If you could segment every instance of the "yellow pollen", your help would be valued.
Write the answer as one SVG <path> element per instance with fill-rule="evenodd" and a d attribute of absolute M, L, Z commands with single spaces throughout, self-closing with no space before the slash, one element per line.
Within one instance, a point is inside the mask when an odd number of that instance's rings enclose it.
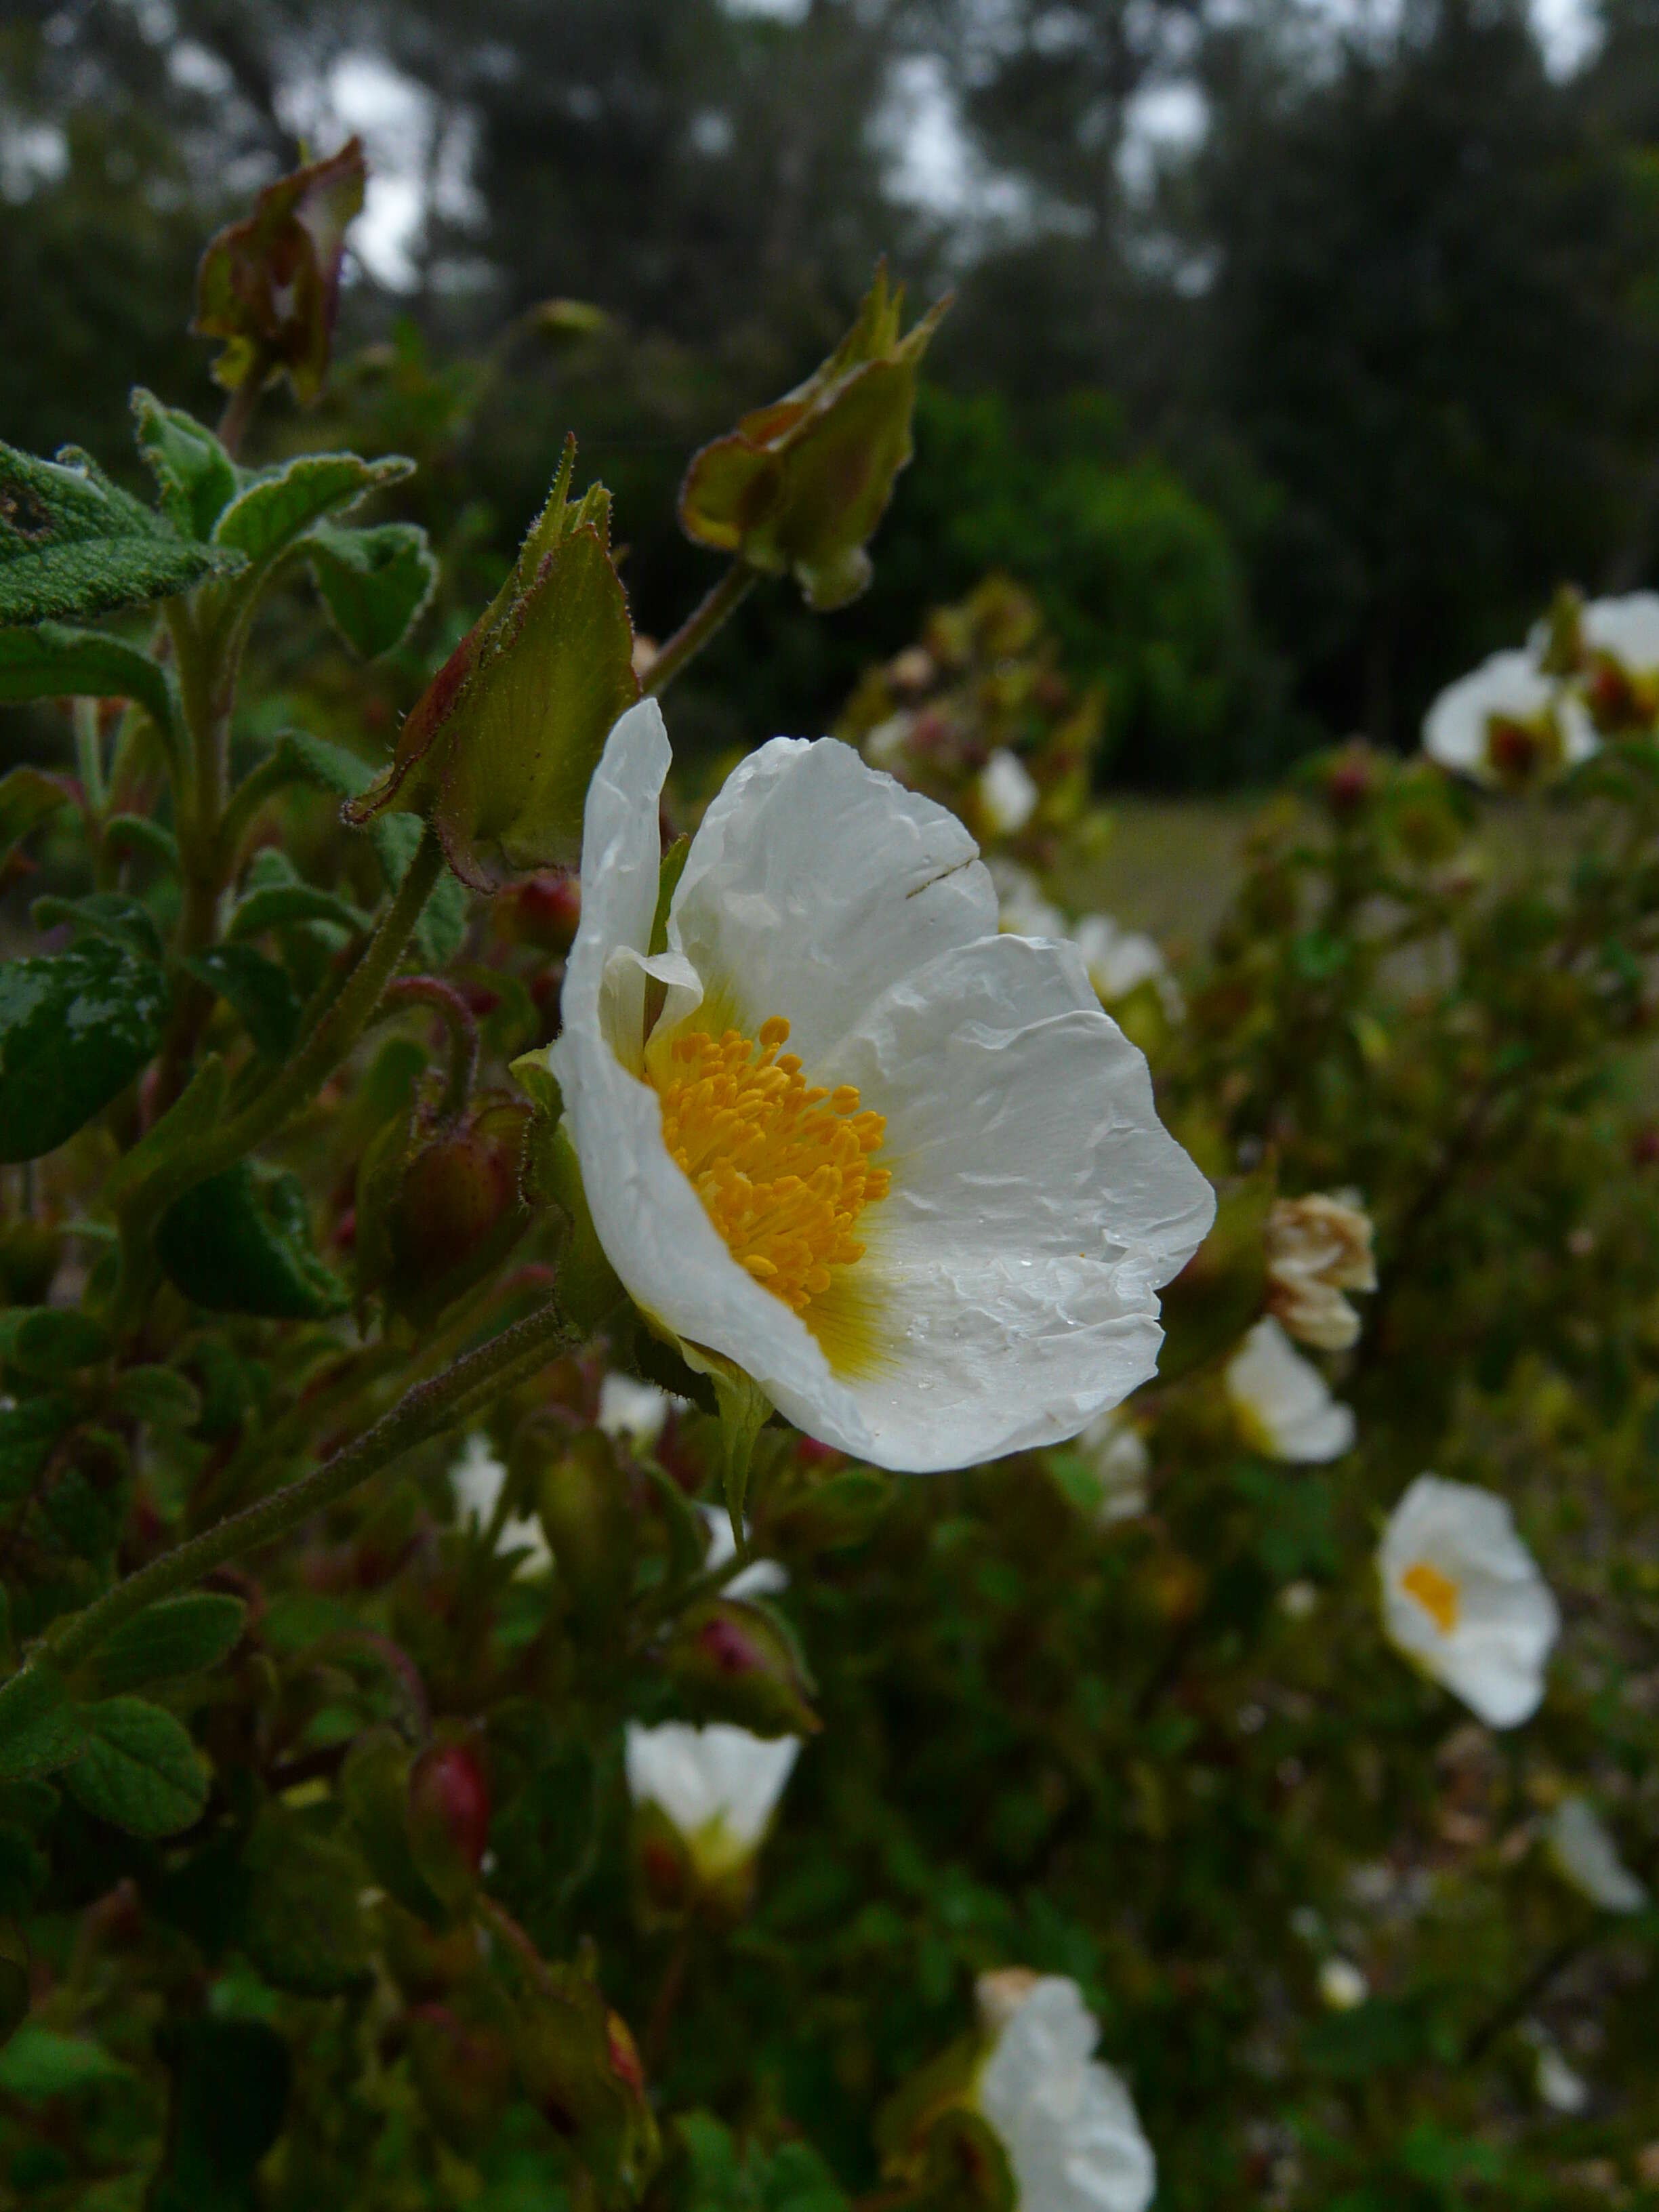
<path fill-rule="evenodd" d="M 1462 1607 L 1458 1585 L 1429 1561 L 1419 1559 L 1401 1575 L 1401 1586 L 1428 1611 L 1443 1634 L 1450 1635 L 1455 1627 Z"/>
<path fill-rule="evenodd" d="M 852 1233 L 861 1211 L 888 1195 L 891 1175 L 869 1164 L 885 1134 L 884 1116 L 860 1107 L 860 1092 L 848 1084 L 831 1091 L 805 1085 L 798 1056 L 780 1052 L 791 1031 L 787 1020 L 774 1016 L 761 1024 L 757 1042 L 731 1029 L 717 1038 L 696 1030 L 679 1036 L 647 1073 L 661 1101 L 664 1139 L 739 1266 L 799 1314 L 830 1286 L 833 1270 L 858 1261 L 866 1249 Z"/>

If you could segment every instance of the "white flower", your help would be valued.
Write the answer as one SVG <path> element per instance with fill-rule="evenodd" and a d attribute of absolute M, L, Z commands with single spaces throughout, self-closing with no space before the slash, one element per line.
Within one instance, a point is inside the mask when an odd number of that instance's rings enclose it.
<path fill-rule="evenodd" d="M 494 1454 L 485 1436 L 476 1432 L 467 1436 L 461 1456 L 450 1469 L 450 1480 L 459 1516 L 483 1533 L 492 1520 L 507 1477 L 507 1468 Z M 515 1572 L 520 1576 L 541 1571 L 552 1565 L 551 1554 L 538 1520 L 532 1516 L 508 1516 L 497 1534 L 497 1548 L 527 1549 L 527 1556 L 518 1564 Z"/>
<path fill-rule="evenodd" d="M 1039 884 L 1028 870 L 1006 860 L 996 859 L 988 863 L 998 895 L 1000 927 L 1005 933 L 1075 944 L 1098 998 L 1109 1007 L 1149 981 L 1155 984 L 1170 1020 L 1182 1018 L 1185 1005 L 1160 948 L 1149 935 L 1126 930 L 1106 914 L 1091 914 L 1073 923 L 1043 896 Z"/>
<path fill-rule="evenodd" d="M 788 1571 L 776 1560 L 759 1559 L 743 1568 L 725 1587 L 726 1595 L 737 1598 L 776 1595 L 789 1588 Z M 729 1515 L 725 1509 L 702 1503 L 696 1508 L 708 1529 L 709 1541 L 703 1564 L 705 1571 L 714 1571 L 726 1565 L 737 1553 Z"/>
<path fill-rule="evenodd" d="M 978 777 L 977 790 L 980 808 L 988 828 L 995 836 L 1010 836 L 1017 835 L 1029 821 L 1041 797 L 1037 785 L 1017 756 L 1003 748 L 993 753 Z"/>
<path fill-rule="evenodd" d="M 628 1441 L 637 1451 L 648 1452 L 660 1435 L 671 1411 L 684 1407 L 690 1402 L 652 1384 L 615 1371 L 605 1374 L 601 1382 L 598 1416 L 598 1427 L 614 1439 Z"/>
<path fill-rule="evenodd" d="M 798 1737 L 762 1739 L 738 1727 L 719 1723 L 701 1728 L 674 1722 L 651 1728 L 629 1723 L 625 1734 L 624 1764 L 630 1796 L 636 1804 L 656 1804 L 684 1841 L 700 1875 L 713 1883 L 745 1863 L 759 1850 L 802 1746 Z"/>
<path fill-rule="evenodd" d="M 1659 593 L 1643 592 L 1618 598 L 1592 601 L 1584 605 L 1580 615 L 1580 631 L 1583 645 L 1589 652 L 1609 656 L 1632 676 L 1659 672 Z"/>
<path fill-rule="evenodd" d="M 1545 1662 L 1559 1630 L 1557 1602 L 1516 1530 L 1507 1503 L 1487 1491 L 1425 1474 L 1408 1487 L 1389 1517 L 1377 1555 L 1385 1629 L 1397 1647 L 1462 1699 L 1482 1722 L 1498 1729 L 1527 1720 L 1542 1698 Z"/>
<path fill-rule="evenodd" d="M 1557 1868 L 1571 1886 L 1594 1904 L 1608 1911 L 1630 1914 L 1644 1909 L 1650 1895 L 1645 1887 L 1620 1861 L 1614 1841 L 1587 1800 L 1576 1795 L 1565 1797 L 1554 1809 L 1546 1826 L 1546 1843 Z"/>
<path fill-rule="evenodd" d="M 1586 757 L 1598 750 L 1595 733 L 1579 699 L 1540 671 L 1531 653 L 1523 650 L 1498 653 L 1437 696 L 1422 725 L 1424 748 L 1433 760 L 1490 786 L 1517 787 Z"/>
<path fill-rule="evenodd" d="M 1299 1199 L 1275 1201 L 1269 1212 L 1266 1231 L 1269 1309 L 1291 1336 L 1323 1351 L 1345 1351 L 1358 1340 L 1360 1316 L 1342 1294 L 1346 1290 L 1373 1291 L 1376 1287 L 1371 1222 L 1361 1210 L 1337 1196 L 1313 1194 Z"/>
<path fill-rule="evenodd" d="M 1074 1449 L 1085 1458 L 1101 1484 L 1101 1498 L 1095 1516 L 1103 1525 L 1135 1516 L 1147 1510 L 1150 1453 L 1140 1431 L 1115 1409 L 1097 1416 L 1076 1438 Z"/>
<path fill-rule="evenodd" d="M 1037 879 L 1028 869 L 1000 855 L 987 863 L 997 897 L 1000 929 L 1022 937 L 1065 940 L 1069 928 L 1062 913 L 1045 897 Z"/>
<path fill-rule="evenodd" d="M 1355 2008 L 1368 1998 L 1370 1988 L 1364 1972 L 1352 1960 L 1339 1955 L 1333 1955 L 1322 1961 L 1317 1978 L 1319 1991 L 1322 2002 L 1331 2009 L 1343 2011 Z"/>
<path fill-rule="evenodd" d="M 1539 2045 L 1535 2063 L 1534 2086 L 1540 2102 L 1552 2110 L 1569 2116 L 1583 2112 L 1591 2100 L 1589 2084 L 1569 2064 L 1558 2047 L 1552 2041 L 1541 2040 Z"/>
<path fill-rule="evenodd" d="M 1253 1449 L 1278 1461 L 1313 1463 L 1332 1461 L 1351 1449 L 1358 1428 L 1352 1408 L 1334 1399 L 1318 1369 L 1295 1350 L 1279 1322 L 1269 1315 L 1253 1326 L 1224 1370 L 1224 1385 L 1242 1431 Z"/>
<path fill-rule="evenodd" d="M 658 799 L 670 753 L 656 703 L 645 702 L 617 723 L 587 796 L 580 925 L 566 972 L 562 1035 L 552 1049 L 594 1222 L 609 1258 L 640 1308 L 683 1341 L 734 1362 L 805 1431 L 875 1464 L 921 1472 L 1063 1441 L 1153 1372 L 1159 1340 L 1156 1294 L 1200 1242 L 1214 1213 L 1210 1188 L 1157 1121 L 1145 1060 L 1100 1009 L 1074 950 L 999 935 L 993 884 L 960 823 L 834 743 L 775 739 L 740 765 L 704 816 L 671 902 L 665 953 L 647 959 L 659 872 Z M 665 994 L 660 1018 L 645 1039 L 647 979 Z"/>
<path fill-rule="evenodd" d="M 1017 1971 L 981 1977 L 978 1990 L 982 2014 L 995 2039 L 977 2084 L 978 2109 L 1004 2145 L 1016 2183 L 1018 2212 L 1144 2212 L 1156 2191 L 1156 2164 L 1126 2087 L 1116 2071 L 1092 2057 L 1100 2033 L 1074 1982 L 1060 1977 L 1030 1977 Z"/>

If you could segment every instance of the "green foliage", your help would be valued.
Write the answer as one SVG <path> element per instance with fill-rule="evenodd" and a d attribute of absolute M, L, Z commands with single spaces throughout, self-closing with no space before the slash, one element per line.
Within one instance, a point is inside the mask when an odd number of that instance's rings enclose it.
<path fill-rule="evenodd" d="M 0 624 L 21 624 L 54 617 L 89 615 L 169 596 L 214 573 L 232 573 L 242 565 L 240 552 L 182 538 L 165 521 L 111 482 L 88 454 L 69 447 L 52 464 L 0 445 Z"/>
<path fill-rule="evenodd" d="M 155 963 L 110 939 L 94 939 L 56 956 L 11 961 L 0 970 L 0 1159 L 30 1160 L 55 1150 L 119 1093 L 149 1060 L 160 1040 L 169 998 L 165 976 Z"/>
<path fill-rule="evenodd" d="M 181 1722 L 164 1708 L 131 1696 L 113 1696 L 85 1708 L 81 1716 L 85 1731 L 85 1748 L 64 1772 L 64 1786 L 87 1811 L 141 1838 L 167 1837 L 191 1826 L 202 1812 L 209 1788 L 209 1771 Z"/>
<path fill-rule="evenodd" d="M 304 1187 L 294 1175 L 244 1161 L 219 1176 L 210 1177 L 173 1202 L 156 1229 L 155 1250 L 163 1267 L 185 1295 L 210 1311 L 251 1314 L 277 1320 L 320 1319 L 344 1310 L 349 1301 L 343 1286 L 319 1258 L 313 1244 Z"/>

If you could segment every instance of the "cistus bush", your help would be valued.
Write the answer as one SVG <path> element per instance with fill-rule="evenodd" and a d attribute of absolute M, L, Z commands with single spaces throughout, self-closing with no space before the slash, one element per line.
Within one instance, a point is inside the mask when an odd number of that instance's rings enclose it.
<path fill-rule="evenodd" d="M 136 392 L 145 501 L 83 454 L 0 452 L 0 689 L 34 756 L 0 781 L 10 957 L 0 969 L 0 2197 L 46 2212 L 644 2207 L 659 2212 L 1212 2212 L 1260 2206 L 1363 2212 L 1659 2201 L 1652 1886 L 1659 1869 L 1659 1121 L 1650 1044 L 1659 938 L 1659 600 L 1559 601 L 1529 641 L 1437 701 L 1413 761 L 1351 745 L 1316 758 L 1261 815 L 1214 942 L 1178 976 L 1148 939 L 1065 902 L 1103 849 L 1087 775 L 1101 709 L 1006 575 L 935 613 L 920 643 L 867 678 L 837 739 L 768 737 L 696 808 L 672 777 L 671 683 L 757 582 L 830 605 L 857 588 L 909 433 L 921 323 L 879 276 L 853 333 L 815 375 L 693 460 L 684 520 L 730 564 L 660 647 L 634 636 L 608 494 L 550 453 L 550 495 L 487 605 L 440 580 L 398 459 L 305 450 L 252 463 L 267 386 L 319 386 L 360 161 L 351 148 L 283 181 L 208 250 L 198 310 L 230 399 L 219 430 Z"/>

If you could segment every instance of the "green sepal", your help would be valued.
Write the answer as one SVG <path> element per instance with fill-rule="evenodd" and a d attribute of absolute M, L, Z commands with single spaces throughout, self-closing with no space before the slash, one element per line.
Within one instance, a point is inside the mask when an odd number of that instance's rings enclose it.
<path fill-rule="evenodd" d="M 66 447 L 54 462 L 46 462 L 0 443 L 0 626 L 35 623 L 49 617 L 83 617 L 177 594 L 211 574 L 229 574 L 244 564 L 240 551 L 180 538 L 168 522 L 112 483 L 88 454 Z"/>
<path fill-rule="evenodd" d="M 210 1310 L 246 1314 L 270 1319 L 317 1320 L 345 1311 L 350 1301 L 343 1285 L 319 1259 L 313 1244 L 306 1196 L 297 1176 L 245 1159 L 228 1170 L 198 1184 L 173 1202 L 161 1218 L 154 1238 L 156 1255 L 167 1275 L 188 1298 Z"/>
<path fill-rule="evenodd" d="M 355 1834 L 375 1881 L 398 1903 L 432 1926 L 441 1926 L 448 1917 L 444 1907 L 419 1873 L 411 1850 L 408 1831 L 408 1784 L 410 1761 L 406 1747 L 393 1729 L 384 1725 L 368 1731 L 354 1743 L 340 1775 L 340 1791 Z"/>
<path fill-rule="evenodd" d="M 690 838 L 684 834 L 675 838 L 663 855 L 659 866 L 658 895 L 648 945 L 648 956 L 653 957 L 667 951 L 668 925 L 673 896 L 684 868 L 690 848 Z"/>
<path fill-rule="evenodd" d="M 138 648 L 106 633 L 45 620 L 33 628 L 0 629 L 0 702 L 16 702 L 48 696 L 125 697 L 143 708 L 157 722 L 167 725 L 173 712 L 167 676 L 161 664 Z"/>
<path fill-rule="evenodd" d="M 392 767 L 374 787 L 344 809 L 347 819 L 363 827 L 387 810 L 419 814 L 438 831 L 454 873 L 476 890 L 495 890 L 514 873 L 568 861 L 579 851 L 586 788 L 611 726 L 638 696 L 627 599 L 609 550 L 609 495 L 595 485 L 577 502 L 568 498 L 575 450 L 570 441 L 550 497 L 501 591 L 441 669 L 401 727 Z"/>
<path fill-rule="evenodd" d="M 198 1590 L 160 1601 L 121 1626 L 95 1655 L 93 1669 L 100 1693 L 108 1695 L 140 1689 L 151 1682 L 201 1671 L 214 1665 L 231 1650 L 241 1635 L 247 1611 L 243 1601 L 228 1593 Z"/>
<path fill-rule="evenodd" d="M 204 541 L 210 539 L 218 517 L 237 492 L 238 475 L 234 463 L 216 435 L 181 409 L 169 408 L 141 386 L 130 395 L 137 445 L 156 484 L 163 513 L 182 537 Z"/>
<path fill-rule="evenodd" d="M 757 1601 L 720 1596 L 695 1604 L 677 1621 L 663 1651 L 664 1662 L 681 1701 L 696 1721 L 732 1723 L 763 1737 L 816 1734 L 823 1725 L 808 1701 L 812 1685 L 797 1641 L 780 1613 Z"/>
<path fill-rule="evenodd" d="M 209 1783 L 208 1768 L 180 1721 L 163 1708 L 137 1698 L 118 1695 L 79 1709 L 87 1739 L 80 1757 L 65 1771 L 64 1787 L 87 1811 L 132 1834 L 152 1838 L 174 1834 L 193 1825 L 205 1806 Z"/>
<path fill-rule="evenodd" d="M 297 1036 L 303 1008 L 289 972 L 283 966 L 246 943 L 223 943 L 180 962 L 184 969 L 226 1001 L 242 1022 L 259 1054 L 279 1061 L 287 1058 Z"/>
<path fill-rule="evenodd" d="M 592 1334 L 627 1301 L 627 1294 L 600 1242 L 586 1200 L 578 1159 L 568 1130 L 562 1121 L 549 1129 L 545 1116 L 538 1112 L 532 1121 L 526 1146 L 526 1196 L 532 1206 L 556 1206 L 568 1223 L 558 1258 L 560 1302 L 575 1328 L 584 1334 Z"/>
<path fill-rule="evenodd" d="M 424 531 L 415 524 L 393 522 L 368 528 L 348 529 L 321 523 L 307 538 L 305 549 L 314 583 L 335 629 L 348 645 L 363 659 L 375 659 L 400 646 L 429 601 L 439 572 Z"/>
<path fill-rule="evenodd" d="M 55 957 L 18 960 L 0 965 L 0 1161 L 19 1162 L 40 1157 L 64 1143 L 122 1091 L 150 1060 L 161 1042 L 169 998 L 167 978 L 157 964 L 112 941 L 93 939 Z"/>
<path fill-rule="evenodd" d="M 738 1555 L 743 1557 L 747 1548 L 744 1512 L 756 1441 L 773 1411 L 771 1401 L 752 1378 L 722 1355 L 682 1340 L 680 1348 L 689 1365 L 696 1371 L 708 1376 L 714 1387 L 719 1414 L 723 1457 L 723 1492 Z"/>

